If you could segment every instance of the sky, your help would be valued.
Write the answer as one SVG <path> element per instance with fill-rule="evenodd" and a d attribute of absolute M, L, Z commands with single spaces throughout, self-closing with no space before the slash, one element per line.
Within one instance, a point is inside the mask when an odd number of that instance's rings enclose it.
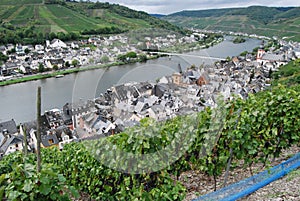
<path fill-rule="evenodd" d="M 177 12 L 184 10 L 201 10 L 219 8 L 244 7 L 251 6 L 253 5 L 272 6 L 280 7 L 281 6 L 285 7 L 290 6 L 295 6 L 300 7 L 300 3 L 299 0 L 98 0 L 100 2 L 106 2 L 118 4 L 123 5 L 132 9 L 140 11 L 144 11 L 150 14 L 169 14 Z M 97 0 L 91 0 L 96 2 Z"/>

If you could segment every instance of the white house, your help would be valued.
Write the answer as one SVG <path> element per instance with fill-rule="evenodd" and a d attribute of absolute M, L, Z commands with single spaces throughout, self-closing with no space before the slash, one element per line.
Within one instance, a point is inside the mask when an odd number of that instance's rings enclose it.
<path fill-rule="evenodd" d="M 50 47 L 56 49 L 63 48 L 67 48 L 67 47 L 66 43 L 65 43 L 59 39 L 53 39 L 49 45 Z"/>

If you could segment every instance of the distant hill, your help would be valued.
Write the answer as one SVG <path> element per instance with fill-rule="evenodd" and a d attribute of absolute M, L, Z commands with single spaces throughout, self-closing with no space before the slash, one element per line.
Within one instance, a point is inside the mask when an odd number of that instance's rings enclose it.
<path fill-rule="evenodd" d="M 0 44 L 7 43 L 14 43 L 18 42 L 35 43 L 42 41 L 46 38 L 52 38 L 57 37 L 66 40 L 76 38 L 82 35 L 91 34 L 112 34 L 125 32 L 129 30 L 151 28 L 159 28 L 176 31 L 181 31 L 177 26 L 173 25 L 166 21 L 161 20 L 144 12 L 133 10 L 117 4 L 85 2 L 81 2 L 60 0 L 0 0 Z"/>
<path fill-rule="evenodd" d="M 179 12 L 168 15 L 162 18 L 176 25 L 183 27 L 192 28 L 192 27 L 201 29 L 214 30 L 230 31 L 250 33 L 269 36 L 290 37 L 294 40 L 300 41 L 300 7 L 275 7 L 255 6 L 251 6 L 246 8 L 237 8 L 215 9 L 206 10 L 184 11 Z"/>
<path fill-rule="evenodd" d="M 151 16 L 159 18 L 165 17 L 167 15 L 159 14 L 150 14 Z"/>

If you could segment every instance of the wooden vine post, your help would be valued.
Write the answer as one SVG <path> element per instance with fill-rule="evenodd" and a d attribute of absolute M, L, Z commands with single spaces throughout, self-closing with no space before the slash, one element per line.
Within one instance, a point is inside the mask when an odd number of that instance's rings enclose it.
<path fill-rule="evenodd" d="M 37 145 L 36 149 L 37 153 L 37 172 L 39 173 L 41 170 L 41 88 L 39 85 L 37 92 L 37 131 L 36 135 L 37 139 Z"/>

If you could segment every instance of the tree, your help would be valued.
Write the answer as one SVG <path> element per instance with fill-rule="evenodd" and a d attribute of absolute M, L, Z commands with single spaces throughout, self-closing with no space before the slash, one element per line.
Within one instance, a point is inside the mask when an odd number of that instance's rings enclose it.
<path fill-rule="evenodd" d="M 145 54 L 140 54 L 139 57 L 140 62 L 146 62 L 147 60 L 147 55 Z"/>
<path fill-rule="evenodd" d="M 65 67 L 69 68 L 70 66 L 70 65 L 69 61 L 66 61 L 65 63 Z"/>
<path fill-rule="evenodd" d="M 195 70 L 196 68 L 195 64 L 193 64 L 190 66 L 190 70 L 191 69 Z"/>
<path fill-rule="evenodd" d="M 126 57 L 133 58 L 137 58 L 137 53 L 135 52 L 128 52 L 126 55 Z"/>
<path fill-rule="evenodd" d="M 109 57 L 107 55 L 103 55 L 100 60 L 102 63 L 106 63 L 109 62 Z"/>
<path fill-rule="evenodd" d="M 56 70 L 54 71 L 58 70 L 58 65 L 54 64 L 56 65 L 53 65 L 53 70 Z"/>
<path fill-rule="evenodd" d="M 31 51 L 27 48 L 24 50 L 25 54 L 27 54 Z"/>
<path fill-rule="evenodd" d="M 1 61 L 6 62 L 8 60 L 8 56 L 4 55 L 1 51 L 0 53 L 0 63 Z"/>
<path fill-rule="evenodd" d="M 38 67 L 38 72 L 42 73 L 43 72 L 45 71 L 45 68 L 43 64 L 41 62 Z"/>
<path fill-rule="evenodd" d="M 72 64 L 75 68 L 76 67 L 79 65 L 79 61 L 75 59 L 73 61 L 72 59 Z"/>
<path fill-rule="evenodd" d="M 125 62 L 127 57 L 125 56 L 127 55 L 118 55 L 117 59 L 120 61 Z"/>

